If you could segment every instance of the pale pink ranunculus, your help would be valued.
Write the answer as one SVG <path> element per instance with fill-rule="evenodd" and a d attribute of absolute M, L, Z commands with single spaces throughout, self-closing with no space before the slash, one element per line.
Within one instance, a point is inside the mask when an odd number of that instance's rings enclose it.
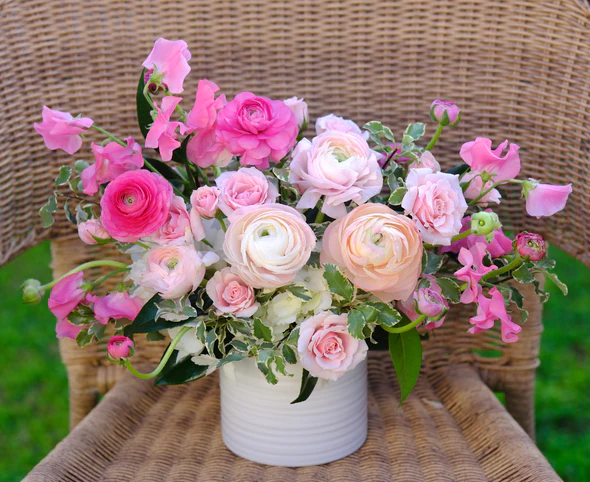
<path fill-rule="evenodd" d="M 107 345 L 107 352 L 113 359 L 118 360 L 129 357 L 133 352 L 134 346 L 134 342 L 129 338 L 125 336 L 121 335 L 117 335 L 110 338 Z"/>
<path fill-rule="evenodd" d="M 254 167 L 242 168 L 236 171 L 227 171 L 218 176 L 215 181 L 219 191 L 219 209 L 228 216 L 236 210 L 246 206 L 260 205 L 265 204 L 274 203 L 279 194 L 277 188 L 271 183 L 268 180 L 263 173 Z"/>
<path fill-rule="evenodd" d="M 507 139 L 499 145 L 496 149 L 492 149 L 492 140 L 485 138 L 476 138 L 475 141 L 471 141 L 463 144 L 460 151 L 460 155 L 464 162 L 471 167 L 471 170 L 480 173 L 484 172 L 494 175 L 494 182 L 514 178 L 519 174 L 521 167 L 519 153 L 518 154 L 519 146 L 513 143 L 509 147 Z M 502 152 L 508 147 L 507 153 L 502 157 Z"/>
<path fill-rule="evenodd" d="M 317 118 L 315 126 L 316 128 L 316 134 L 319 135 L 328 131 L 336 131 L 348 133 L 354 133 L 363 136 L 366 140 L 368 137 L 368 132 L 364 133 L 354 121 L 331 114 Z"/>
<path fill-rule="evenodd" d="M 218 113 L 218 134 L 232 154 L 241 156 L 240 163 L 246 166 L 251 165 L 263 170 L 268 168 L 270 160 L 278 162 L 288 153 L 295 144 L 299 129 L 296 117 L 285 103 L 256 95 L 250 92 L 241 92 Z"/>
<path fill-rule="evenodd" d="M 178 94 L 183 93 L 183 82 L 191 69 L 187 62 L 191 59 L 191 54 L 185 41 L 181 40 L 172 41 L 159 37 L 156 41 L 152 50 L 146 59 L 141 65 L 149 70 L 152 70 L 158 74 L 163 74 L 161 81 L 168 89 L 171 93 Z"/>
<path fill-rule="evenodd" d="M 330 217 L 337 218 L 344 216 L 347 212 L 345 202 L 352 201 L 361 205 L 380 192 L 383 185 L 382 173 L 375 153 L 361 135 L 351 132 L 332 131 L 321 133 L 311 141 L 303 138 L 296 146 L 290 166 L 290 182 L 303 194 L 297 205 L 298 209 L 314 208 L 323 195 L 324 200 L 321 210 Z"/>
<path fill-rule="evenodd" d="M 151 235 L 163 226 L 169 215 L 169 208 L 173 194 L 172 186 L 165 178 L 158 174 L 143 169 L 126 172 L 107 185 L 103 196 L 100 201 L 101 209 L 101 224 L 114 239 L 123 242 L 134 242 L 145 236 Z"/>
<path fill-rule="evenodd" d="M 478 297 L 482 291 L 482 289 L 479 283 L 482 277 L 493 270 L 497 269 L 497 265 L 486 266 L 482 263 L 486 253 L 486 246 L 482 243 L 477 243 L 469 249 L 461 248 L 457 259 L 464 266 L 454 273 L 456 277 L 460 280 L 468 283 L 467 289 L 464 290 L 460 299 L 461 303 L 468 304 L 473 303 Z"/>
<path fill-rule="evenodd" d="M 106 230 L 102 225 L 99 219 L 91 219 L 87 221 L 79 223 L 77 227 L 79 236 L 82 241 L 87 244 L 91 245 L 95 245 L 99 244 L 99 240 L 107 240 L 111 238 L 110 234 Z"/>
<path fill-rule="evenodd" d="M 192 236 L 194 240 L 199 241 L 205 237 L 205 232 L 202 220 L 198 217 L 190 217 L 185 203 L 182 197 L 178 196 L 174 196 L 171 201 L 169 208 L 169 214 L 167 219 L 161 227 L 152 236 L 154 241 L 159 244 L 164 245 L 173 242 L 184 242 L 187 238 Z"/>
<path fill-rule="evenodd" d="M 449 101 L 438 100 L 433 101 L 431 105 L 430 112 L 431 118 L 435 121 L 444 126 L 448 125 L 452 127 L 457 125 L 460 120 L 460 114 L 461 112 L 458 106 L 454 103 Z"/>
<path fill-rule="evenodd" d="M 303 98 L 300 99 L 295 96 L 288 99 L 284 100 L 284 102 L 291 110 L 296 117 L 299 129 L 300 129 L 307 124 L 309 120 L 308 105 Z"/>
<path fill-rule="evenodd" d="M 475 317 L 470 318 L 470 323 L 474 326 L 469 329 L 469 333 L 476 334 L 493 327 L 496 319 L 499 319 L 501 323 L 501 339 L 506 343 L 513 343 L 519 340 L 517 335 L 523 328 L 513 322 L 509 314 L 507 313 L 503 295 L 495 286 L 489 290 L 490 299 L 480 293 L 477 299 L 477 313 Z"/>
<path fill-rule="evenodd" d="M 289 284 L 308 260 L 316 242 L 316 237 L 302 215 L 298 211 L 288 206 L 275 203 L 242 207 L 228 216 L 230 224 L 225 237 L 223 248 L 227 261 L 232 267 L 232 271 L 237 274 L 247 283 L 254 288 L 278 288 Z"/>
<path fill-rule="evenodd" d="M 424 151 L 419 158 L 411 163 L 408 167 L 408 169 L 424 168 L 428 168 L 435 172 L 439 172 L 441 169 L 439 162 L 438 162 L 430 151 Z"/>
<path fill-rule="evenodd" d="M 348 314 L 337 315 L 329 311 L 323 311 L 304 320 L 299 327 L 300 331 L 298 342 L 298 351 L 299 359 L 303 368 L 307 370 L 311 376 L 331 380 L 336 380 L 355 368 L 367 357 L 368 346 L 365 341 L 354 338 L 348 331 Z"/>
<path fill-rule="evenodd" d="M 135 296 L 131 296 L 126 292 L 114 292 L 101 297 L 90 295 L 86 296 L 88 301 L 94 303 L 93 309 L 96 320 L 105 326 L 110 319 L 118 320 L 124 318 L 133 321 L 143 306 L 144 302 L 140 297 Z"/>
<path fill-rule="evenodd" d="M 495 181 L 489 180 L 484 184 L 480 173 L 474 172 L 467 172 L 461 179 L 461 183 L 469 183 L 464 192 L 464 196 L 466 199 L 473 200 L 479 197 L 484 192 L 489 190 Z M 492 189 L 478 200 L 478 204 L 485 205 L 490 202 L 500 204 L 501 198 L 500 192 L 496 188 Z"/>
<path fill-rule="evenodd" d="M 550 216 L 564 209 L 569 196 L 573 192 L 571 183 L 566 185 L 559 185 L 541 184 L 534 180 L 530 180 L 525 186 L 524 193 L 526 200 L 526 210 L 529 215 L 537 218 Z"/>
<path fill-rule="evenodd" d="M 84 272 L 80 272 L 69 275 L 55 284 L 52 289 L 48 301 L 48 306 L 51 312 L 60 320 L 66 319 L 69 314 L 85 299 L 87 291 L 84 287 Z"/>
<path fill-rule="evenodd" d="M 345 216 L 331 223 L 324 233 L 320 258 L 322 264 L 328 263 L 338 265 L 354 285 L 373 294 L 385 302 L 407 299 L 415 290 L 421 271 L 423 247 L 420 234 L 414 222 L 407 217 L 399 214 L 383 204 L 367 203 L 356 208 Z"/>
<path fill-rule="evenodd" d="M 468 206 L 466 202 L 460 185 L 458 176 L 440 172 L 434 173 L 431 169 L 425 168 L 411 169 L 406 180 L 406 186 L 408 190 L 403 199 L 401 205 L 405 210 L 415 220 L 424 242 L 437 245 L 450 245 L 452 237 L 458 234 L 461 228 L 461 221 Z"/>
<path fill-rule="evenodd" d="M 170 120 L 178 104 L 182 99 L 181 97 L 167 96 L 161 100 L 161 106 L 154 104 L 157 111 L 157 116 L 150 128 L 146 136 L 145 145 L 146 148 L 158 148 L 161 156 L 162 161 L 166 162 L 170 161 L 174 150 L 178 148 L 181 144 L 178 140 L 177 127 L 179 130 L 180 134 L 184 134 L 186 130 L 186 126 L 181 122 Z"/>
<path fill-rule="evenodd" d="M 435 278 L 429 275 L 424 275 L 424 277 L 430 279 L 430 286 L 417 289 L 408 299 L 397 302 L 397 308 L 405 314 L 411 321 L 415 320 L 422 314 L 427 316 L 425 328 L 430 330 L 439 327 L 444 323 L 449 306 L 448 302 L 442 295 L 442 291 Z"/>
<path fill-rule="evenodd" d="M 74 117 L 69 113 L 51 109 L 46 106 L 43 106 L 41 123 L 34 123 L 34 128 L 38 134 L 43 137 L 46 147 L 51 150 L 61 149 L 71 155 L 78 151 L 82 145 L 82 140 L 80 135 L 93 125 L 93 120 L 89 118 Z"/>
<path fill-rule="evenodd" d="M 203 186 L 192 192 L 190 199 L 192 210 L 196 211 L 197 214 L 206 218 L 214 218 L 218 209 L 220 191 L 217 187 Z"/>
<path fill-rule="evenodd" d="M 256 300 L 253 288 L 249 285 L 237 275 L 233 273 L 229 267 L 226 267 L 221 270 L 216 272 L 211 279 L 207 282 L 206 291 L 213 304 L 217 310 L 217 315 L 228 314 L 232 314 L 237 317 L 248 318 L 252 316 L 258 309 L 260 305 Z"/>
<path fill-rule="evenodd" d="M 512 240 L 506 236 L 501 228 L 494 231 L 494 236 L 491 242 L 487 242 L 484 235 L 478 236 L 471 234 L 465 238 L 454 242 L 449 246 L 443 246 L 439 248 L 439 252 L 443 253 L 448 252 L 459 253 L 462 247 L 463 248 L 469 249 L 478 243 L 482 243 L 493 259 L 494 258 L 498 258 L 512 251 Z M 471 227 L 471 216 L 466 216 L 462 221 L 462 227 L 460 232 L 464 232 Z"/>
<path fill-rule="evenodd" d="M 113 180 L 120 175 L 130 170 L 140 169 L 144 164 L 141 146 L 130 137 L 126 139 L 127 146 L 122 146 L 116 142 L 110 142 L 105 146 L 91 144 L 95 159 L 95 163 L 87 167 L 80 175 L 84 188 L 83 192 L 88 195 L 93 195 L 97 193 L 99 185 Z"/>

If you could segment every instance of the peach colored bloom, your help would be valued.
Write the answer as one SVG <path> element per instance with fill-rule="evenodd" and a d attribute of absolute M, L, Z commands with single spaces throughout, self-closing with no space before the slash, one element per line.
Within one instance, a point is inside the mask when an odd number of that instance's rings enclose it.
<path fill-rule="evenodd" d="M 218 315 L 229 313 L 233 314 L 237 317 L 242 317 L 246 318 L 250 317 L 256 312 L 260 305 L 255 299 L 255 294 L 253 288 L 249 286 L 238 276 L 231 272 L 231 268 L 225 268 L 220 271 L 217 271 L 207 283 L 206 288 L 207 293 L 217 310 Z"/>
<path fill-rule="evenodd" d="M 233 212 L 241 207 L 265 204 L 274 203 L 278 195 L 278 191 L 274 185 L 270 183 L 262 172 L 255 168 L 252 167 L 248 168 L 241 168 L 237 171 L 227 171 L 221 174 L 215 181 L 220 193 L 219 200 L 219 209 L 228 216 Z"/>

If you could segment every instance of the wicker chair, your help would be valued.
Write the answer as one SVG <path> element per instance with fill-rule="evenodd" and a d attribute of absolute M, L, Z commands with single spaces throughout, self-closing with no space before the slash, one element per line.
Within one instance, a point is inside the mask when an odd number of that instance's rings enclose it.
<path fill-rule="evenodd" d="M 584 0 L 539 1 L 535 0 L 399 1 L 356 0 L 228 1 L 150 1 L 134 2 L 61 0 L 0 1 L 0 58 L 9 60 L 0 74 L 1 105 L 0 142 L 0 265 L 43 240 L 52 239 L 53 269 L 58 275 L 97 253 L 79 242 L 71 226 L 61 220 L 50 230 L 41 230 L 37 211 L 47 198 L 58 165 L 72 161 L 62 153 L 48 152 L 32 128 L 43 104 L 88 115 L 115 133 L 141 138 L 135 121 L 134 96 L 140 65 L 156 37 L 184 38 L 192 51 L 192 74 L 185 93 L 190 98 L 199 78 L 214 79 L 229 96 L 246 89 L 277 98 L 304 96 L 311 107 L 312 118 L 332 112 L 363 122 L 378 118 L 398 132 L 410 121 L 426 121 L 429 104 L 433 98 L 452 99 L 463 108 L 464 124 L 445 133 L 434 154 L 445 163 L 455 163 L 461 143 L 482 134 L 498 142 L 508 137 L 523 147 L 524 175 L 561 183 L 574 182 L 574 194 L 565 212 L 541 221 L 525 217 L 518 194 L 510 191 L 502 207 L 514 230 L 528 227 L 590 265 L 590 228 L 586 221 L 590 212 L 590 76 L 590 5 Z M 381 353 L 370 358 L 370 437 L 364 447 L 347 459 L 322 466 L 293 469 L 260 466 L 235 457 L 223 445 L 220 437 L 217 379 L 213 376 L 187 386 L 154 389 L 151 383 L 130 378 L 119 367 L 107 364 L 102 345 L 79 350 L 68 339 L 59 343 L 69 377 L 72 433 L 28 475 L 28 481 L 161 480 L 468 480 L 560 480 L 530 439 L 534 437 L 533 391 L 541 331 L 541 308 L 530 296 L 527 302 L 531 315 L 517 345 L 503 346 L 497 331 L 474 336 L 465 333 L 467 313 L 456 312 L 425 344 L 425 367 L 416 389 L 401 409 L 397 409 L 399 393 L 389 360 Z M 162 346 L 140 341 L 137 354 L 147 365 L 158 359 Z M 488 359 L 480 351 L 493 349 L 502 355 Z M 498 401 L 492 391 L 505 393 L 506 409 Z M 91 158 L 87 143 L 78 158 Z M 100 404 L 79 424 L 108 390 Z"/>

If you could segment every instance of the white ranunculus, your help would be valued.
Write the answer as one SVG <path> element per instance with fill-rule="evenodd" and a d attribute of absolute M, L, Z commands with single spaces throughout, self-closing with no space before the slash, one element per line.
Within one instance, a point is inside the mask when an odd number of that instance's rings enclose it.
<path fill-rule="evenodd" d="M 312 312 L 315 314 L 329 309 L 332 303 L 332 296 L 327 283 L 323 275 L 325 269 L 306 266 L 295 277 L 294 283 L 302 285 L 311 292 L 312 298 L 310 301 L 304 303 L 302 307 L 302 312 L 306 314 Z"/>
<path fill-rule="evenodd" d="M 265 316 L 263 321 L 269 326 L 274 327 L 285 326 L 289 324 L 294 323 L 302 312 L 303 301 L 301 299 L 289 292 L 283 292 L 272 298 L 270 302 L 267 304 Z"/>
<path fill-rule="evenodd" d="M 204 346 L 197 337 L 196 332 L 196 328 L 191 328 L 182 336 L 175 349 L 178 351 L 177 360 L 181 360 L 187 356 L 195 356 L 200 355 L 204 348 Z M 168 334 L 172 340 L 183 328 L 182 326 L 175 328 L 168 329 Z"/>

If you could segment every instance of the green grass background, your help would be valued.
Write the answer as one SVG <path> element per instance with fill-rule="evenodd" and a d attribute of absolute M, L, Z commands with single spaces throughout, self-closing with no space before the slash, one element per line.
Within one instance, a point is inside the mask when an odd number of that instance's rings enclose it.
<path fill-rule="evenodd" d="M 67 377 L 59 357 L 58 346 L 54 336 L 54 320 L 44 303 L 34 306 L 21 305 L 18 287 L 24 279 L 32 277 L 44 280 L 49 280 L 49 247 L 46 242 L 0 269 L 0 339 L 2 344 L 0 359 L 0 481 L 18 481 L 68 433 Z M 589 272 L 583 265 L 554 248 L 551 255 L 558 260 L 558 274 L 570 287 L 570 295 L 565 299 L 554 286 L 549 286 L 551 297 L 545 308 L 545 330 L 543 338 L 536 396 L 537 444 L 563 479 L 569 481 L 590 481 L 590 411 L 588 405 L 590 382 L 590 338 L 586 336 L 588 331 L 590 277 Z"/>

